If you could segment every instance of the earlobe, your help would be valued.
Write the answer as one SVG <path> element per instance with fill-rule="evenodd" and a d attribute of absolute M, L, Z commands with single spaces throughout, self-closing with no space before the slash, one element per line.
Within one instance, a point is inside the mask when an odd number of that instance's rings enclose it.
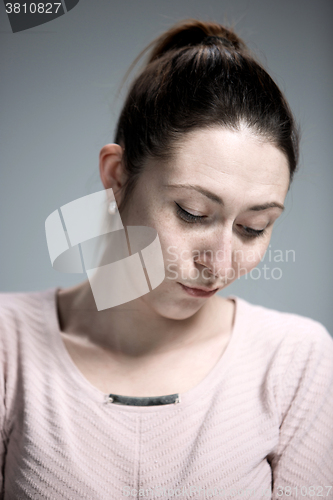
<path fill-rule="evenodd" d="M 99 164 L 100 176 L 105 189 L 112 188 L 114 193 L 121 189 L 123 185 L 125 180 L 125 176 L 123 162 L 123 149 L 120 145 L 116 144 L 107 144 L 101 149 L 99 157 Z"/>

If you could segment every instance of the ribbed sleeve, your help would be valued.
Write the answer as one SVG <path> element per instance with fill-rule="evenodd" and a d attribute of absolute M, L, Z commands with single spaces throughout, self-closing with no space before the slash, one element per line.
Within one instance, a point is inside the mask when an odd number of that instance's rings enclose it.
<path fill-rule="evenodd" d="M 281 413 L 280 435 L 278 445 L 272 455 L 272 463 L 274 486 L 274 493 L 273 498 L 281 498 L 281 491 L 287 492 L 286 487 L 290 488 L 295 496 L 302 497 L 302 491 L 307 496 L 326 496 L 332 486 L 333 491 L 333 342 L 325 328 L 317 324 L 312 334 L 305 331 L 296 343 L 288 345 L 288 350 L 284 353 L 286 368 L 281 377 L 280 399 Z M 311 485 L 315 487 L 310 490 Z"/>
<path fill-rule="evenodd" d="M 1 438 L 0 445 L 0 485 L 3 485 L 4 477 L 4 468 L 7 438 L 4 427 L 5 423 L 5 375 L 6 371 L 5 360 L 4 345 L 0 343 L 0 365 L 1 369 L 0 374 L 0 440 Z M 0 492 L 0 499 L 2 496 Z M 1 487 L 1 492 L 3 489 Z M 0 327 L 1 330 L 1 324 Z"/>

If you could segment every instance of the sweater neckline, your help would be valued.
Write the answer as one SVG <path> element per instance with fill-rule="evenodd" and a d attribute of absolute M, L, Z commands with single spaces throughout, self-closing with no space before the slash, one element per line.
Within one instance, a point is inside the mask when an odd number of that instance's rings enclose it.
<path fill-rule="evenodd" d="M 235 355 L 241 334 L 244 333 L 244 323 L 241 319 L 243 315 L 243 310 L 247 302 L 233 294 L 225 298 L 234 300 L 235 304 L 234 321 L 229 342 L 225 350 L 218 361 L 204 378 L 194 387 L 184 393 L 179 393 L 179 403 L 157 406 L 132 406 L 116 405 L 108 402 L 108 395 L 103 392 L 92 384 L 83 374 L 74 362 L 69 353 L 62 339 L 57 311 L 57 293 L 60 287 L 55 287 L 42 292 L 42 296 L 45 306 L 43 309 L 45 317 L 45 322 L 51 342 L 53 346 L 53 350 L 64 371 L 69 378 L 69 385 L 73 387 L 76 393 L 82 391 L 79 397 L 93 399 L 96 403 L 107 405 L 111 411 L 145 413 L 165 411 L 170 411 L 187 406 L 199 401 L 209 395 L 214 388 L 223 380 L 223 376 Z"/>

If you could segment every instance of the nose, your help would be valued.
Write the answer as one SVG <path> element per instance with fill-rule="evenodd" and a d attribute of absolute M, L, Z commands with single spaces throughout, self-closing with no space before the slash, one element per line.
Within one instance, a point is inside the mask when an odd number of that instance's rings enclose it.
<path fill-rule="evenodd" d="M 206 241 L 205 247 L 201 249 L 198 256 L 195 260 L 197 266 L 201 266 L 203 274 L 207 278 L 210 276 L 223 281 L 227 280 L 232 270 L 232 234 L 225 230 L 222 235 L 220 234 L 218 238 L 208 239 Z"/>

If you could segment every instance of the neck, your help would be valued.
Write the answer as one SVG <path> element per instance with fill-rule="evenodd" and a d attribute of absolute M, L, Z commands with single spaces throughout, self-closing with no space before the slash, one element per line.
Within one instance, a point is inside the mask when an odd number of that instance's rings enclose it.
<path fill-rule="evenodd" d="M 58 310 L 60 327 L 61 331 L 78 338 L 78 340 L 86 339 L 88 343 L 93 343 L 117 355 L 129 357 L 143 357 L 174 350 L 180 350 L 189 346 L 203 342 L 230 329 L 232 321 L 230 302 L 226 299 L 216 296 L 211 297 L 194 313 L 183 319 L 173 319 L 164 317 L 149 306 L 142 298 L 108 309 L 97 311 L 89 282 L 85 282 L 77 286 L 69 289 L 63 289 L 58 292 Z"/>

